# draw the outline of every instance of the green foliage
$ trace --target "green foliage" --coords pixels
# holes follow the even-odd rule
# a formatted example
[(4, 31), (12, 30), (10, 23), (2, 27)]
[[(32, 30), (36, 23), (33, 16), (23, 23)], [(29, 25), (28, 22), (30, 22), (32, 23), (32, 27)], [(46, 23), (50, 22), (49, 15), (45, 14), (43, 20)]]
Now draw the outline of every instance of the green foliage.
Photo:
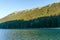
[(60, 19), (60, 16), (49, 16), (51, 17), (47, 16), (45, 17), (43, 17), (31, 20), (27, 21), (21, 20), (16, 20), (4, 22), (0, 24), (0, 28), (2, 28), (6, 29), (4, 28), (9, 29), (21, 29), (34, 28), (55, 28), (60, 27), (59, 23), (60, 23), (58, 20), (59, 20), (60, 20), (59, 17)]
[(60, 3), (52, 3), (54, 4), (50, 4), (44, 7), (40, 8), (36, 8), (29, 10), (25, 10), (17, 12), (15, 12), (11, 14), (0, 20), (1, 24), (0, 22), (0, 28), (49, 28), (60, 27), (60, 18), (59, 20), (60, 16)]

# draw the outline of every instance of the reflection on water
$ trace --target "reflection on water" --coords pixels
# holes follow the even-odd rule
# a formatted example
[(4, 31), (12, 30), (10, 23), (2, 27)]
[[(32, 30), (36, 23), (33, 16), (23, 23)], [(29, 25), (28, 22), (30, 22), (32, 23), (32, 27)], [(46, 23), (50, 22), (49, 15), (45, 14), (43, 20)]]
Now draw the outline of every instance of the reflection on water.
[(21, 30), (19, 29), (0, 29), (0, 40), (60, 40), (60, 29), (30, 29), (32, 30), (28, 29)]

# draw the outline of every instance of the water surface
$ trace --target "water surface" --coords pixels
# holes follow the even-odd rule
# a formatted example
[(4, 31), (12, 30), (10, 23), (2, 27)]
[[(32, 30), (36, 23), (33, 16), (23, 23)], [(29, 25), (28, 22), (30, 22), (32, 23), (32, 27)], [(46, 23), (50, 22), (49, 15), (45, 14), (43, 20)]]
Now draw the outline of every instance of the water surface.
[(60, 40), (60, 29), (0, 29), (0, 40)]

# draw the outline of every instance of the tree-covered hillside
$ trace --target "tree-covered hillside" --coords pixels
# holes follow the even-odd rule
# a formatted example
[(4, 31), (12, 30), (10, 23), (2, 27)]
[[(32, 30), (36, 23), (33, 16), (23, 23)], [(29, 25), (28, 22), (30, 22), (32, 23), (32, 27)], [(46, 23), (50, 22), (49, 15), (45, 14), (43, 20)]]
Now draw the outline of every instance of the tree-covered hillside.
[(0, 20), (0, 22), (3, 22), (1, 23), (0, 24), (0, 28), (51, 28), (60, 27), (60, 3), (52, 3), (54, 4), (50, 4), (41, 8), (34, 8), (29, 10), (25, 10), (16, 12), (14, 12), (11, 14), (7, 16)]
[(27, 21), (23, 20), (16, 20), (4, 22), (0, 24), (0, 28), (7, 29), (21, 29), (34, 28), (56, 28), (60, 27), (60, 18), (59, 20), (60, 16), (60, 15), (58, 16), (48, 16), (35, 19)]

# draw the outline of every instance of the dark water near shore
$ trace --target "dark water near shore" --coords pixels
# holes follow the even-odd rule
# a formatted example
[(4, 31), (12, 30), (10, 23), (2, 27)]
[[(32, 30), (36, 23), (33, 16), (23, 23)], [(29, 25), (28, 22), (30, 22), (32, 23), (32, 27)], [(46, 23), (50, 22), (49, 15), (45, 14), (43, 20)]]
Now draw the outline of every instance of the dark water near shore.
[(60, 29), (0, 29), (0, 40), (60, 40)]

